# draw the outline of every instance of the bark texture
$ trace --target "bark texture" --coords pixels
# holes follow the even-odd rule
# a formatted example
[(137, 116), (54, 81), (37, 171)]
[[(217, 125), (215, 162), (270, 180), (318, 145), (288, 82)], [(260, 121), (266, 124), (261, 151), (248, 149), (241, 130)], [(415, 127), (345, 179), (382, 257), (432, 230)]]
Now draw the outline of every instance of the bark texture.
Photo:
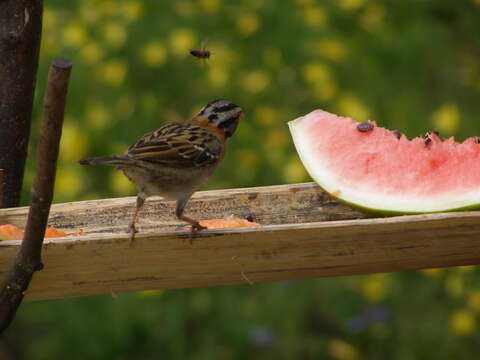
[(34, 272), (42, 269), (41, 252), (46, 227), (53, 195), (59, 146), (61, 136), (71, 64), (68, 60), (58, 59), (53, 62), (49, 72), (45, 96), (42, 127), (37, 148), (36, 174), (31, 193), (31, 201), (23, 240), (19, 251), (0, 291), (0, 334), (7, 328), (13, 319), (33, 276)]
[(3, 169), (4, 184), (0, 204), (0, 208), (13, 207), (18, 206), (22, 186), (25, 162), (27, 154), (29, 136), (40, 45), (42, 22), (43, 0), (0, 0), (0, 169)]

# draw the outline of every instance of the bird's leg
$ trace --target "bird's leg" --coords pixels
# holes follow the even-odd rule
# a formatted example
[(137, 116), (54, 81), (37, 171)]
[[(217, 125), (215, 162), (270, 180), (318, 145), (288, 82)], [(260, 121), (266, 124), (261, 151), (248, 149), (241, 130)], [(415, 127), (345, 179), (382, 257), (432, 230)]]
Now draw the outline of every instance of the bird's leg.
[(135, 235), (138, 232), (135, 226), (136, 221), (138, 214), (138, 213), (144, 204), (145, 200), (145, 198), (139, 195), (137, 195), (136, 203), (136, 207), (134, 213), (131, 223), (129, 224), (128, 231), (130, 233), (129, 242), (129, 247), (131, 247), (132, 246), (134, 241)]
[[(182, 220), (191, 224), (192, 228), (192, 233), (196, 231), (198, 231), (206, 229), (206, 227), (202, 226), (199, 222), (184, 215), (183, 216), (183, 212), (188, 201), (192, 195), (193, 194), (188, 194), (183, 197), (177, 200), (176, 211), (176, 215), (178, 219)], [(192, 244), (192, 237), (190, 237), (190, 244)]]

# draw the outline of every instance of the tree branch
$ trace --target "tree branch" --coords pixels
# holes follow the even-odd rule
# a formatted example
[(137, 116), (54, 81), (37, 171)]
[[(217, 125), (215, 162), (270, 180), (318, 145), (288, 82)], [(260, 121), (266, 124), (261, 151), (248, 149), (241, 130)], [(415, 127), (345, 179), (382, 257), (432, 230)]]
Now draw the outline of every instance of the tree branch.
[(43, 122), (37, 149), (37, 169), (34, 183), (32, 187), (31, 202), (23, 242), (0, 293), (0, 334), (9, 326), (24, 296), (34, 272), (42, 269), (41, 256), (44, 235), (53, 195), (57, 160), (66, 100), (69, 76), (72, 65), (68, 60), (58, 59), (53, 62), (48, 75), (48, 79), (44, 103)]
[(29, 138), (30, 125), (40, 45), (42, 22), (43, 0), (7, 0), (0, 2), (0, 153), (0, 168), (4, 169), (4, 182), (3, 199), (0, 200), (0, 208), (18, 206), (19, 202)]
[(0, 168), (0, 209), (3, 202), (4, 184), (4, 170)]

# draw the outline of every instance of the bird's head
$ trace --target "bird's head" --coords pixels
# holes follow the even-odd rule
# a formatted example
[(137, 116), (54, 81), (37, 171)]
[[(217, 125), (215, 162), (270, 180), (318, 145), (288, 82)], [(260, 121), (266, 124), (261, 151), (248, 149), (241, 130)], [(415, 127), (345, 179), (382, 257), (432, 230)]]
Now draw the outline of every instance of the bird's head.
[(210, 102), (202, 108), (200, 112), (194, 117), (203, 122), (207, 122), (208, 125), (213, 126), (221, 130), (227, 139), (234, 134), (240, 118), (245, 115), (242, 109), (238, 106), (226, 100), (219, 99)]

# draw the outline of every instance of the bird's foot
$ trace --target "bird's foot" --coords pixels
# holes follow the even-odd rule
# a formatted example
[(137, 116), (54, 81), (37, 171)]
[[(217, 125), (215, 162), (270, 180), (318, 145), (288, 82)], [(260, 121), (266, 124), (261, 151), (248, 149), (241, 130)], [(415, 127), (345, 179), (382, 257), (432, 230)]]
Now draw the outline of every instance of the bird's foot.
[(193, 232), (199, 231), (207, 229), (207, 227), (202, 225), (198, 222), (197, 222), (193, 224), (192, 223), (191, 230)]
[(207, 229), (207, 227), (203, 226), (197, 221), (191, 224), (191, 230), (189, 238), (189, 244), (192, 245), (193, 245), (193, 234), (199, 231)]

